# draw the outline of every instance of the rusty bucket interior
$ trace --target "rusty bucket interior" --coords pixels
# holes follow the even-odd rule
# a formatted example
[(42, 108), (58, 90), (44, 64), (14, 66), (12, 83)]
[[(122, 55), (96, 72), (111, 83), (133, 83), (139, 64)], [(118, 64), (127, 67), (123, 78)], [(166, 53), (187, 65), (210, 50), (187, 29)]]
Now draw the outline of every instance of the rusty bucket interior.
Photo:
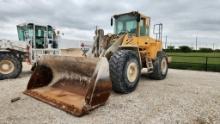
[(101, 105), (105, 104), (111, 92), (112, 84), (109, 77), (109, 67), (108, 62), (106, 58), (93, 58), (62, 56), (50, 56), (42, 56), (38, 62), (36, 67), (28, 83), (27, 89), (24, 93), (37, 99), (44, 102), (77, 116), (81, 116), (87, 113), (91, 110)]

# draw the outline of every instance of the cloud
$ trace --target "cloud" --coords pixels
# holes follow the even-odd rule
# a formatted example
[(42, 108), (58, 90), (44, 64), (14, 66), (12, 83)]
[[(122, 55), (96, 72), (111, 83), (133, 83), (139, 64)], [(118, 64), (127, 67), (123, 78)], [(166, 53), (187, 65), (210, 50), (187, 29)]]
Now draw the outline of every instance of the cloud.
[(92, 40), (92, 36), (94, 35), (94, 30), (96, 26), (104, 28), (106, 32), (112, 32), (113, 29), (110, 25), (110, 17), (115, 14), (136, 10), (137, 10), (152, 18), (152, 24), (163, 22), (164, 26), (164, 36), (167, 35), (170, 42), (174, 44), (179, 42), (193, 44), (195, 37), (199, 35), (201, 42), (213, 42), (220, 45), (219, 30), (220, 32), (220, 16), (219, 12), (220, 1), (218, 0), (207, 1), (203, 0), (171, 0), (167, 1), (163, 0), (141, 0), (137, 1), (129, 0), (113, 0), (109, 1), (103, 0), (89, 0), (91, 1), (83, 0), (44, 0), (0, 0), (0, 38), (17, 39), (16, 26), (17, 24), (25, 22), (34, 22), (42, 24), (49, 24), (54, 26), (66, 34), (62, 37), (68, 39)]

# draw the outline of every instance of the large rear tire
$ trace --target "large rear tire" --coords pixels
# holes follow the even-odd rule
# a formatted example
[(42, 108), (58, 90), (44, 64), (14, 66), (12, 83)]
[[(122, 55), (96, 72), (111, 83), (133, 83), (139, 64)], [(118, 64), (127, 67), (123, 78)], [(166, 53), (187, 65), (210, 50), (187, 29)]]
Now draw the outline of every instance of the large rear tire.
[(157, 53), (157, 57), (155, 61), (154, 60), (153, 65), (154, 69), (153, 67), (153, 71), (150, 75), (149, 74), (150, 78), (158, 80), (161, 80), (166, 78), (168, 71), (168, 63), (167, 56), (165, 52), (162, 51)]
[(22, 70), (22, 63), (16, 56), (11, 53), (0, 53), (0, 80), (12, 78), (17, 78), (21, 72)]
[(110, 75), (112, 82), (113, 89), (115, 92), (122, 93), (129, 93), (135, 90), (136, 87), (139, 81), (140, 74), (141, 70), (139, 59), (135, 51), (129, 50), (119, 50), (112, 55), (109, 61), (110, 69)]

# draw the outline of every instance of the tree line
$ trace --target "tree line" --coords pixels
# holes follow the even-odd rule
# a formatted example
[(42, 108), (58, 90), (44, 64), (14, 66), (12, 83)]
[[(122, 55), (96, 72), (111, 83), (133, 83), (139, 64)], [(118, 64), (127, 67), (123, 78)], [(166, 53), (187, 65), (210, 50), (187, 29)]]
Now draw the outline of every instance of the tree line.
[(191, 47), (184, 45), (182, 46), (177, 47), (179, 48), (175, 48), (175, 46), (167, 46), (167, 48), (163, 50), (165, 50), (167, 52), (207, 52), (205, 53), (210, 52), (220, 52), (220, 49), (216, 49), (214, 50), (210, 48), (200, 48), (197, 50), (195, 50)]

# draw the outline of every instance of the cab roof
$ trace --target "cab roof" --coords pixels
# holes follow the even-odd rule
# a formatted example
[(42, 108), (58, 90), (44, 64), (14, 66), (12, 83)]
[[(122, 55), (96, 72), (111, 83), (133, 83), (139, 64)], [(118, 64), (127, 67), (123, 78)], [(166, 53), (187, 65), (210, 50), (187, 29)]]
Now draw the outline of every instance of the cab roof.
[(139, 15), (143, 18), (151, 18), (142, 14), (137, 11), (131, 11), (131, 12), (119, 14), (117, 14), (112, 17), (117, 18), (120, 16), (127, 15), (139, 16)]
[(46, 25), (38, 24), (29, 22), (25, 22), (17, 25), (18, 26), (23, 26), (30, 25), (34, 25), (43, 27), (47, 27), (48, 26), (53, 28), (54, 27), (50, 25)]

